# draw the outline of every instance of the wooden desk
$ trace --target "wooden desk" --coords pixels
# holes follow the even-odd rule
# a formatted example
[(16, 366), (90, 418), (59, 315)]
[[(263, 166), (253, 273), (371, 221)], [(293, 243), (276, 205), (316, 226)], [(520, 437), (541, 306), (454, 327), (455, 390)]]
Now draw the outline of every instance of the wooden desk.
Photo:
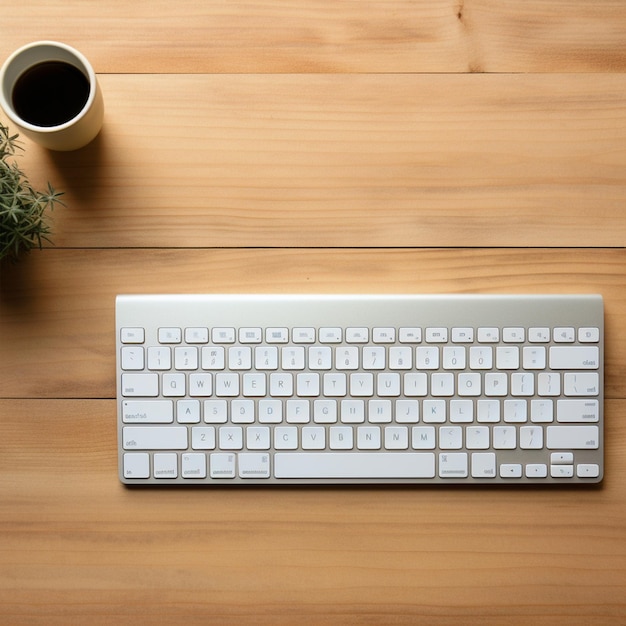
[[(70, 0), (58, 4), (37, 0), (3, 6), (0, 39), (1, 58), (26, 41), (50, 37), (76, 46), (90, 58), (100, 78), (106, 102), (105, 128), (93, 144), (77, 153), (51, 154), (28, 142), (22, 164), (37, 187), (49, 180), (65, 191), (67, 206), (54, 212), (54, 245), (0, 270), (0, 622), (4, 624), (404, 623), (447, 624), (625, 624), (626, 618), (626, 20), (622, 2), (559, 0), (438, 2), (301, 0), (245, 2)], [(352, 489), (128, 490), (117, 481), (114, 382), (114, 297), (118, 292), (435, 292), (499, 293), (599, 292), (606, 306), (606, 479), (600, 488), (582, 489)]]

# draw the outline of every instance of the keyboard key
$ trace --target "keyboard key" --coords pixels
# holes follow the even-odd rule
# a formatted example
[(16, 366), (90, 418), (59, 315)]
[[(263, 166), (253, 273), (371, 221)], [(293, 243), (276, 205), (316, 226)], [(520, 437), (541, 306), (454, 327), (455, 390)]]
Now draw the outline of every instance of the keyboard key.
[(422, 339), (422, 332), (421, 328), (415, 327), (404, 327), (400, 328), (399, 335), (399, 341), (402, 343), (421, 343)]
[(495, 426), (492, 431), (493, 443), (493, 447), (496, 449), (501, 449), (512, 450), (516, 448), (517, 444), (517, 432), (515, 426)]
[(599, 377), (597, 372), (587, 372), (583, 373), (579, 372), (577, 373), (566, 373), (564, 376), (564, 394), (567, 396), (597, 396), (599, 393)]
[(304, 450), (323, 450), (326, 445), (326, 430), (324, 427), (316, 426), (304, 426), (301, 431), (301, 445)]
[(148, 350), (147, 366), (149, 370), (158, 371), (166, 371), (171, 369), (171, 348), (160, 346), (150, 346)]
[(212, 329), (212, 339), (213, 343), (220, 344), (231, 344), (235, 342), (236, 332), (234, 328), (230, 327), (217, 327)]
[(426, 328), (425, 335), (426, 342), (431, 343), (444, 343), (448, 341), (448, 328)]
[(412, 350), (410, 346), (394, 346), (389, 348), (389, 357), (388, 368), (394, 370), (411, 370), (413, 365)]
[(409, 432), (407, 427), (393, 426), (389, 426), (384, 429), (384, 448), (387, 450), (404, 450), (408, 449), (409, 440), (408, 433)]
[(600, 336), (599, 329), (595, 327), (584, 327), (578, 329), (578, 341), (581, 343), (598, 343)]
[(350, 327), (346, 329), (346, 342), (349, 343), (366, 344), (369, 340), (369, 329), (365, 327)]
[(229, 426), (224, 426), (219, 428), (218, 446), (222, 450), (241, 450), (243, 447), (243, 428), (238, 426), (227, 427)]
[(579, 400), (561, 399), (557, 401), (557, 421), (562, 423), (573, 422), (599, 422), (599, 405), (597, 400)]
[(505, 327), (502, 331), (502, 338), (503, 342), (508, 343), (523, 343), (525, 340), (525, 329), (520, 327)]
[(150, 463), (149, 454), (145, 453), (125, 453), (123, 456), (123, 473), (125, 478), (132, 479), (145, 479), (150, 477)]
[(496, 368), (500, 370), (517, 370), (519, 367), (519, 348), (515, 346), (498, 346), (496, 349)]
[(597, 426), (578, 426), (547, 426), (547, 442), (546, 444), (548, 449), (569, 449), (573, 450), (580, 449), (598, 449), (599, 445), (599, 430)]
[(266, 337), (266, 342), (272, 344), (283, 344), (288, 343), (289, 339), (289, 329), (282, 327), (284, 328), (267, 328), (265, 333)]
[(209, 464), (210, 477), (214, 479), (230, 479), (235, 478), (236, 472), (236, 455), (233, 453), (229, 454), (221, 453), (214, 453), (210, 455)]
[(274, 447), (277, 450), (297, 450), (298, 446), (298, 428), (295, 426), (278, 426), (274, 431)]
[(362, 426), (357, 428), (357, 448), (361, 450), (377, 450), (381, 448), (381, 429), (377, 426)]
[(135, 373), (125, 373), (121, 375), (121, 394), (125, 397), (154, 397), (158, 395), (159, 389), (159, 382), (157, 374)]
[(547, 466), (546, 464), (527, 464), (525, 468), (525, 473), (526, 477), (531, 478), (538, 478), (536, 479), (546, 478), (548, 473)]
[(356, 399), (345, 400), (345, 399), (340, 402), (340, 421), (344, 423), (348, 423), (352, 424), (357, 423), (363, 423), (365, 420), (365, 401)]
[(188, 453), (181, 456), (181, 473), (183, 478), (192, 479), (199, 479), (206, 478), (207, 473), (206, 462), (206, 455), (203, 453)]
[(270, 477), (270, 456), (266, 453), (240, 453), (238, 456), (238, 462), (239, 468), (238, 470), (240, 478), (265, 479)]
[(334, 328), (320, 328), (319, 333), (319, 341), (322, 343), (331, 343), (333, 344), (342, 342), (342, 328), (332, 327)]
[(471, 474), (473, 478), (489, 478), (491, 479), (496, 477), (496, 454), (489, 452), (484, 453), (473, 453), (471, 456)]
[(329, 448), (333, 450), (350, 450), (354, 448), (353, 435), (353, 430), (351, 427), (339, 426), (332, 426), (329, 431)]
[(599, 369), (599, 354), (598, 347), (594, 346), (551, 346), (549, 354), (549, 365), (551, 369), (558, 370)]
[(466, 429), (466, 448), (473, 450), (487, 450), (490, 445), (490, 431), (488, 427), (482, 426), (468, 426)]
[(462, 448), (463, 442), (462, 428), (458, 427), (445, 426), (439, 428), (439, 448), (442, 450), (457, 450)]
[(468, 475), (468, 454), (461, 452), (459, 453), (441, 453), (439, 456), (439, 476), (442, 478), (466, 478)]
[(533, 399), (531, 402), (530, 418), (532, 422), (541, 423), (552, 422), (553, 418), (554, 404), (552, 400), (538, 399)]
[(162, 375), (162, 395), (169, 397), (184, 397), (186, 390), (186, 376), (182, 373), (168, 373)]
[(201, 366), (203, 370), (223, 370), (226, 364), (225, 359), (225, 351), (223, 347), (219, 346), (220, 347), (203, 347), (201, 354)]
[(551, 464), (555, 465), (562, 464), (569, 465), (573, 464), (574, 458), (573, 453), (569, 452), (555, 452), (550, 454), (550, 460)]
[(323, 376), (323, 394), (328, 397), (344, 397), (347, 393), (347, 377), (345, 373), (325, 373)]
[(262, 328), (239, 328), (239, 342), (243, 344), (257, 344), (261, 343), (263, 335), (262, 332)]
[[(372, 335), (372, 342), (379, 344), (391, 344), (395, 342), (396, 338), (396, 333), (395, 328), (374, 328)], [(401, 337), (400, 341), (403, 342), (403, 337), (405, 342), (410, 342), (406, 340), (410, 337), (409, 336), (408, 329), (401, 329)]]
[(477, 333), (478, 341), (482, 343), (498, 343), (500, 335), (499, 329), (494, 327), (479, 327)]
[(255, 348), (255, 368), (258, 370), (277, 370), (279, 366), (278, 349), (276, 346), (264, 346)]
[(416, 351), (416, 367), (420, 370), (437, 370), (439, 367), (439, 347), (425, 347), (418, 347)]
[(176, 344), (181, 343), (182, 339), (182, 333), (181, 328), (175, 327), (164, 327), (158, 329), (158, 339), (159, 343), (166, 344)]
[(576, 467), (576, 473), (577, 477), (582, 478), (595, 478), (599, 477), (600, 473), (600, 468), (598, 464), (578, 464)]
[(336, 349), (335, 367), (340, 370), (357, 370), (359, 367), (359, 348), (355, 346), (349, 346)]
[(176, 347), (174, 352), (175, 354), (175, 370), (196, 370), (198, 367), (198, 349), (194, 347)]
[(392, 452), (364, 453), (337, 452), (331, 453), (318, 452), (320, 453), (275, 453), (275, 477), (281, 479), (326, 478), (433, 478), (435, 474), (435, 459), (433, 453), (396, 453)]
[(531, 343), (549, 343), (551, 335), (550, 328), (542, 327), (531, 327), (528, 331), (528, 341)]
[(267, 426), (252, 426), (246, 429), (246, 446), (248, 450), (269, 450), (271, 442), (271, 429)]
[(576, 333), (574, 328), (570, 327), (564, 327), (560, 328), (558, 327), (553, 329), (553, 338), (554, 342), (559, 343), (573, 343), (575, 340)]
[(301, 397), (316, 397), (320, 395), (320, 376), (316, 373), (298, 373), (296, 379), (297, 383), (296, 390), (297, 395)]
[(126, 371), (139, 370), (144, 370), (144, 351), (143, 347), (137, 346), (126, 346), (122, 348), (121, 355), (121, 368)]
[(452, 329), (451, 338), (453, 343), (469, 343), (473, 342), (474, 338), (474, 332), (473, 328), (466, 327), (462, 328), (456, 327)]
[(304, 328), (294, 328), (292, 332), (292, 338), (294, 343), (301, 344), (311, 344), (315, 342), (316, 334), (315, 328), (311, 327), (306, 327)]
[(155, 453), (153, 457), (153, 473), (155, 478), (170, 479), (174, 479), (178, 477), (178, 455), (175, 453)]
[(538, 379), (537, 392), (539, 396), (547, 396), (556, 397), (561, 394), (561, 378), (559, 373), (547, 373), (543, 372), (538, 374)]
[(552, 478), (571, 478), (574, 474), (574, 469), (573, 465), (552, 465), (550, 468), (550, 474)]
[(527, 370), (541, 370), (545, 369), (546, 363), (546, 351), (544, 346), (525, 346), (523, 349), (523, 368)]
[(396, 397), (400, 396), (401, 382), (400, 374), (391, 372), (387, 373), (382, 373), (377, 375), (377, 394), (382, 397)]
[(310, 347), (308, 351), (308, 367), (312, 370), (329, 370), (332, 368), (333, 360), (333, 353), (331, 348), (327, 346), (318, 346), (316, 347)]
[(519, 445), (521, 449), (528, 449), (541, 450), (543, 447), (543, 429), (539, 426), (521, 426), (519, 432)]
[(208, 343), (209, 337), (209, 333), (208, 328), (204, 327), (195, 327), (191, 328), (186, 328), (184, 336), (185, 336), (185, 342), (189, 344), (204, 344)]
[(465, 369), (466, 363), (466, 352), (464, 347), (456, 347), (458, 346), (450, 347), (448, 346), (443, 348), (443, 357), (442, 364), (444, 369), (449, 370), (461, 370)]
[(413, 449), (420, 450), (430, 450), (435, 449), (436, 443), (436, 431), (434, 427), (430, 426), (418, 426), (412, 428), (411, 432), (412, 440), (411, 445)]
[(286, 421), (290, 423), (307, 424), (310, 420), (310, 402), (307, 400), (295, 400), (287, 400), (286, 405)]
[(122, 419), (124, 423), (173, 423), (173, 402), (169, 401), (155, 400), (157, 401), (141, 400), (139, 401), (126, 401), (122, 402)]
[(188, 443), (187, 428), (183, 426), (156, 426), (152, 427), (138, 426), (128, 426), (123, 428), (123, 445), (126, 450), (182, 450), (187, 448)]
[(139, 344), (144, 343), (145, 337), (145, 332), (144, 328), (134, 327), (136, 328), (120, 328), (120, 339), (122, 343), (129, 344)]
[(235, 348), (228, 348), (228, 368), (232, 370), (249, 370), (252, 366), (252, 349), (248, 346), (238, 346)]
[(212, 379), (211, 374), (190, 374), (189, 379), (189, 395), (195, 397), (206, 397), (212, 395)]
[(522, 464), (500, 464), (500, 476), (503, 478), (522, 478)]
[(195, 450), (210, 450), (215, 449), (216, 445), (215, 434), (215, 428), (212, 426), (197, 426), (192, 428), (192, 443), (191, 447)]
[(374, 376), (370, 373), (352, 373), (350, 376), (350, 394), (353, 396), (358, 398), (363, 397), (371, 397), (374, 393)]
[(493, 351), (492, 347), (478, 346), (472, 346), (470, 349), (470, 369), (475, 370), (490, 370), (493, 366)]

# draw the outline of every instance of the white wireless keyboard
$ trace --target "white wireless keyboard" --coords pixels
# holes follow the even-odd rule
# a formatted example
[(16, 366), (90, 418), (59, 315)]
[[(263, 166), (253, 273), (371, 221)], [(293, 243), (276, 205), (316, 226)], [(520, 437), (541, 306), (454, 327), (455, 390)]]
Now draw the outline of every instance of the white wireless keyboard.
[(137, 485), (266, 485), (359, 483), (520, 485), (597, 483), (603, 478), (603, 300), (595, 295), (509, 296), (157, 295), (118, 296), (116, 306), (119, 477), (123, 483)]

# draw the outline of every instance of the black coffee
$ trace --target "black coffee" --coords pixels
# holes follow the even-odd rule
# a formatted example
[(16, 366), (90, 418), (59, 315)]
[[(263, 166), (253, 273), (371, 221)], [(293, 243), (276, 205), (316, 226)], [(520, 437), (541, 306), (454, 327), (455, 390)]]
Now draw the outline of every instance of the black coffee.
[(70, 64), (59, 61), (46, 61), (35, 65), (29, 68), (19, 76), (14, 86), (12, 96), (12, 104), (17, 114), (24, 120), (34, 125), (48, 127), (60, 125), (70, 120), (80, 113), (87, 101), (89, 94), (89, 81), (82, 71)]

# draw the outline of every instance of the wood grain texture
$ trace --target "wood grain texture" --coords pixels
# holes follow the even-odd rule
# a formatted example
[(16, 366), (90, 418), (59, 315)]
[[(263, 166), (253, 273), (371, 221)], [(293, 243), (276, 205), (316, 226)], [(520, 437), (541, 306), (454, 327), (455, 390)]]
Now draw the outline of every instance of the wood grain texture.
[(15, 624), (119, 623), (339, 623), (518, 624), (621, 624), (626, 613), (626, 544), (624, 537), (626, 470), (622, 460), (626, 453), (625, 400), (607, 401), (606, 481), (600, 488), (582, 489), (387, 488), (383, 489), (332, 488), (141, 490), (124, 488), (116, 479), (115, 401), (111, 400), (0, 400), (4, 434), (0, 440), (0, 527), (0, 622)]
[(54, 216), (54, 243), (61, 247), (180, 247), (565, 246), (624, 246), (626, 239), (626, 75), (369, 75), (281, 76), (104, 76), (101, 80), (107, 106), (103, 133), (89, 148), (73, 153), (51, 153), (30, 144), (22, 163), (40, 188), (48, 180), (66, 192), (67, 209), (59, 209)]
[(626, 398), (626, 382), (622, 374), (626, 367), (626, 292), (623, 285), (626, 272), (626, 250), (479, 249), (403, 250), (354, 249), (300, 250), (50, 250), (34, 253), (19, 265), (2, 267), (0, 308), (0, 397), (29, 398), (113, 398), (115, 394), (114, 353), (114, 299), (118, 293), (213, 293), (262, 292), (293, 293), (601, 293), (605, 299), (606, 334), (612, 339), (605, 346), (605, 392), (607, 398)]
[[(16, 265), (0, 265), (0, 623), (14, 626), (86, 624), (364, 624), (622, 626), (626, 621), (626, 12), (620, 0), (396, 0), (172, 1), (158, 0), (33, 0), (2, 6), (0, 60), (28, 40), (57, 39), (79, 47), (93, 63), (104, 91), (107, 117), (100, 137), (83, 151), (51, 154), (26, 141), (22, 165), (38, 189), (49, 180), (65, 192), (66, 206), (53, 215), (54, 246), (34, 252)], [(596, 489), (437, 488), (127, 489), (117, 481), (113, 298), (119, 293), (177, 292), (348, 293), (601, 293), (605, 303), (605, 481)]]
[(171, 2), (164, 0), (66, 0), (62, 3), (32, 0), (26, 9), (18, 3), (3, 7), (0, 43), (1, 58), (25, 42), (40, 39), (56, 39), (70, 43), (85, 52), (99, 73), (248, 73), (479, 72), (623, 72), (626, 68), (626, 19), (620, 1), (546, 0), (456, 0), (413, 2), (406, 0), (377, 0), (373, 2), (318, 0), (257, 1)]

